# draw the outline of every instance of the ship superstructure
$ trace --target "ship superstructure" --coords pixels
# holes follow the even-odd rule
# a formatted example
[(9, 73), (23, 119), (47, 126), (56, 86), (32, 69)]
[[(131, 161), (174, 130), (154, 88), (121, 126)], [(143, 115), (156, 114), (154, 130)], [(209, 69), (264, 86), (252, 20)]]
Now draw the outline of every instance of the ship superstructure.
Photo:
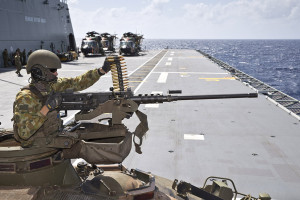
[(43, 49), (47, 49), (56, 53), (59, 52), (64, 52), (68, 50), (76, 50), (76, 45), (68, 6), (66, 0), (2, 0), (0, 7), (0, 22), (1, 26), (0, 31), (0, 62), (1, 68), (3, 63), (2, 54), (3, 50), (7, 49), (10, 56), (19, 48), (22, 52), (25, 48), (26, 54), (30, 50)]

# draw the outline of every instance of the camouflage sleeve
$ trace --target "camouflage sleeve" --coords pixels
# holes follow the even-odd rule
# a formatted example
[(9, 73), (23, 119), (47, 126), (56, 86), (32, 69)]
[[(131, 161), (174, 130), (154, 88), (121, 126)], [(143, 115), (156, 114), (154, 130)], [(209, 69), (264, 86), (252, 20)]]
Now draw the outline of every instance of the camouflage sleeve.
[(84, 74), (80, 76), (78, 76), (74, 78), (59, 78), (58, 81), (51, 86), (54, 91), (61, 92), (65, 91), (65, 90), (70, 88), (74, 90), (72, 91), (80, 91), (86, 89), (91, 86), (96, 82), (99, 80), (100, 76), (98, 72), (98, 69), (93, 69), (95, 70), (90, 70), (88, 71)]
[(42, 105), (38, 99), (32, 94), (28, 90), (26, 91), (22, 91), (17, 95), (16, 100), (14, 106), (14, 122), (17, 126), (17, 129), (19, 137), (24, 140), (28, 140), (43, 124), (46, 120), (46, 116), (43, 116), (40, 112)]

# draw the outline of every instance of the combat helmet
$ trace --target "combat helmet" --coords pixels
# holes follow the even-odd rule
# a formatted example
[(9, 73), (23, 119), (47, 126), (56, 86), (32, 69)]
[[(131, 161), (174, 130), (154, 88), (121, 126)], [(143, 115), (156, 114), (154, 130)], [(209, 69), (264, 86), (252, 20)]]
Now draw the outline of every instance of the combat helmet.
[(31, 73), (32, 78), (35, 80), (40, 80), (49, 82), (54, 81), (58, 80), (57, 79), (55, 75), (52, 74), (50, 70), (55, 69), (60, 69), (61, 67), (61, 62), (57, 55), (50, 51), (41, 49), (41, 50), (34, 51), (29, 57), (27, 63), (26, 70), (28, 74)]

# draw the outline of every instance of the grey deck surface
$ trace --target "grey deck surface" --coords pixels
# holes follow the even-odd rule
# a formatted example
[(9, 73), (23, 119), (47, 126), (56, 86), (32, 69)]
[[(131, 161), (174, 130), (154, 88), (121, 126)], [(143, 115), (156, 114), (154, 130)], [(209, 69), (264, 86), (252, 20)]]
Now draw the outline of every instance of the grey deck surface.
[[(147, 106), (141, 105), (140, 110), (148, 115), (148, 120), (150, 129), (144, 139), (142, 148), (143, 154), (139, 155), (133, 150), (123, 164), (129, 168), (138, 168), (172, 180), (176, 178), (189, 182), (197, 186), (202, 186), (207, 176), (219, 176), (233, 179), (239, 192), (252, 194), (257, 197), (259, 192), (267, 192), (275, 199), (299, 199), (298, 191), (300, 187), (300, 152), (298, 146), (300, 142), (300, 122), (268, 100), (261, 94), (257, 99), (238, 99), (187, 101), (182, 101)], [(179, 89), (183, 91), (182, 95), (208, 94), (244, 93), (256, 92), (234, 79), (226, 72), (194, 50), (169, 50), (140, 86), (132, 89), (137, 93), (166, 92), (170, 89)], [(0, 102), (1, 107), (0, 116), (1, 128), (11, 128), (12, 106), (14, 98), (20, 87), (27, 84), (28, 75), (23, 72), (24, 77), (20, 78), (12, 71), (0, 69), (0, 91), (2, 95)], [(63, 68), (58, 71), (60, 77), (72, 77), (102, 64), (104, 57), (81, 58), (77, 61), (63, 64)], [(142, 56), (134, 57), (125, 57), (128, 67), (129, 74), (155, 55), (160, 51), (149, 51)], [(102, 79), (86, 91), (107, 91), (111, 85), (111, 79), (109, 75), (105, 75)], [(138, 122), (136, 116), (128, 120), (124, 120), (125, 124), (133, 131)], [(184, 139), (189, 136), (195, 139)]]

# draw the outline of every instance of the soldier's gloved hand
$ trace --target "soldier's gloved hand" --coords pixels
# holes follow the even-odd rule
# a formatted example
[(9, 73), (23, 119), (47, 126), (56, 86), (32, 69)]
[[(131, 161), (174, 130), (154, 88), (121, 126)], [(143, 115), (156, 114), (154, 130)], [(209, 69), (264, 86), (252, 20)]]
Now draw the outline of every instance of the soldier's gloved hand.
[(111, 66), (112, 62), (108, 61), (108, 59), (106, 58), (102, 67), (102, 70), (106, 72), (105, 73), (109, 72), (111, 70)]
[(62, 102), (62, 95), (61, 97), (60, 93), (55, 93), (51, 92), (49, 95), (48, 99), (47, 99), (45, 104), (46, 106), (49, 110), (50, 111), (52, 111), (56, 109)]

